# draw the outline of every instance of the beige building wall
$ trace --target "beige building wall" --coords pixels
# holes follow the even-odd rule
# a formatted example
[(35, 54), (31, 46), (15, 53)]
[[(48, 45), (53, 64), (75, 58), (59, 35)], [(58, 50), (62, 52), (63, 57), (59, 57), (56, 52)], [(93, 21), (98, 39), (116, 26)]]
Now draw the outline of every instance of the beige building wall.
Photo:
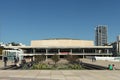
[(94, 41), (86, 40), (32, 40), (31, 42), (31, 46), (38, 47), (83, 47), (94, 46)]

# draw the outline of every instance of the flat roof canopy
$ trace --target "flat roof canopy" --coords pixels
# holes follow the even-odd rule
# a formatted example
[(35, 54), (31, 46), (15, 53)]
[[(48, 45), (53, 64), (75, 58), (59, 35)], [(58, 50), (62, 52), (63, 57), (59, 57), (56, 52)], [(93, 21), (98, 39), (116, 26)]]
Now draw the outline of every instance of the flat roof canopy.
[(63, 46), (65, 47), (61, 46), (63, 47), (58, 46), (60, 47), (52, 46), (48, 46), (40, 47), (36, 46), (38, 47), (32, 46), (7, 46), (3, 48), (112, 48), (112, 46), (92, 46), (82, 47), (78, 46), (74, 47), (70, 46), (72, 47), (68, 46), (70, 47)]

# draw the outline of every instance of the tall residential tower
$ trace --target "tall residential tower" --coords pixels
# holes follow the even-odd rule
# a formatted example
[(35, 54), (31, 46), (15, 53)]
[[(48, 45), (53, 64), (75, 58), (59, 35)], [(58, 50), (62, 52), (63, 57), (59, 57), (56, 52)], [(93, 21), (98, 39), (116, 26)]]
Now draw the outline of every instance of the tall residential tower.
[(96, 46), (102, 46), (107, 44), (107, 26), (105, 25), (99, 25), (96, 27), (95, 34), (95, 42)]
[(118, 52), (120, 56), (120, 35), (118, 36), (117, 37), (117, 54)]

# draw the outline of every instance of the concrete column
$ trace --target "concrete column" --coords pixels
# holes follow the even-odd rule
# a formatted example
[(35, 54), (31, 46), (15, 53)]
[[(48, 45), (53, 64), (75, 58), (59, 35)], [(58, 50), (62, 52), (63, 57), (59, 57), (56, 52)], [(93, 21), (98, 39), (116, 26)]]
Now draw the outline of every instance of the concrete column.
[(48, 56), (47, 58), (48, 50), (47, 48), (46, 51), (46, 55), (45, 53), (46, 57), (46, 62), (47, 60)]
[(34, 48), (33, 49), (33, 54), (35, 54), (35, 52), (36, 52)]
[(101, 52), (100, 51), (102, 50), (98, 50), (99, 55)]
[(47, 58), (48, 58), (46, 54), (46, 60), (47, 62)]
[(48, 49), (46, 49), (46, 55), (48, 53)]
[(60, 49), (58, 49), (58, 54), (60, 54)]
[(95, 54), (97, 52), (95, 48)]
[[(35, 48), (33, 48), (33, 54), (36, 54)], [(35, 61), (35, 56), (33, 56), (33, 61)]]
[(83, 58), (84, 60), (84, 56), (85, 52), (83, 48), (83, 50)]
[(107, 55), (109, 53), (109, 49), (107, 49)]
[(72, 49), (70, 49), (70, 53), (72, 54)]

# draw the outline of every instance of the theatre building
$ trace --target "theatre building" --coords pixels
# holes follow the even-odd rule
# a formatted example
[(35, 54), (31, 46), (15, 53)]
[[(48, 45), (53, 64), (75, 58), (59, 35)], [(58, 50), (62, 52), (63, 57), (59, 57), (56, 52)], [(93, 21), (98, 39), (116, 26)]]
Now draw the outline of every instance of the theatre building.
[(112, 54), (112, 46), (94, 46), (94, 41), (87, 40), (71, 39), (67, 39), (55, 38), (57, 39), (53, 39), (37, 40), (33, 40), (31, 41), (31, 45), (29, 46), (17, 46), (5, 47), (8, 48), (20, 48), (25, 52), (23, 53), (27, 55), (28, 53), (28, 57), (30, 55), (42, 55), (42, 54), (46, 55), (46, 58), (51, 58), (51, 56), (55, 54), (60, 55), (60, 58), (64, 58), (65, 56), (69, 54), (72, 55), (77, 55), (81, 58), (84, 58), (88, 56), (111, 56)]

